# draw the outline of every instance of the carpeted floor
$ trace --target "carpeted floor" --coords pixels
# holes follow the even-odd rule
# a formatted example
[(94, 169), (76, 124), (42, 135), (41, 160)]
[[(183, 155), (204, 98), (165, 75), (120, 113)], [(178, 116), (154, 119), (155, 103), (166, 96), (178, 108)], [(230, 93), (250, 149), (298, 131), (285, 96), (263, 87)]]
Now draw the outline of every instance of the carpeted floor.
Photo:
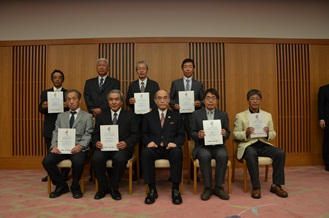
[[(262, 199), (252, 199), (249, 192), (243, 193), (242, 169), (237, 170), (236, 180), (233, 184), (231, 198), (226, 202), (213, 195), (209, 201), (200, 201), (200, 195), (203, 188), (201, 181), (198, 185), (198, 194), (194, 196), (192, 183), (188, 184), (185, 178), (184, 187), (183, 204), (178, 206), (171, 203), (171, 185), (167, 180), (170, 172), (164, 170), (158, 173), (157, 181), (159, 197), (153, 205), (144, 205), (145, 187), (142, 183), (133, 182), (133, 195), (128, 195), (128, 182), (125, 176), (120, 186), (123, 199), (115, 202), (108, 194), (105, 198), (97, 201), (93, 199), (95, 192), (93, 183), (88, 182), (88, 171), (85, 172), (85, 196), (81, 199), (73, 199), (70, 193), (64, 195), (56, 199), (48, 198), (46, 183), (42, 183), (41, 179), (46, 173), (41, 170), (0, 170), (0, 217), (6, 218), (21, 217), (110, 217), (140, 217), (144, 218), (153, 217), (161, 218), (166, 217), (206, 217), (240, 217), (244, 218), (253, 217), (267, 217), (296, 218), (301, 217), (322, 218), (329, 217), (329, 172), (323, 170), (323, 166), (309, 166), (307, 167), (286, 167), (286, 184), (284, 188), (289, 194), (289, 198), (283, 199), (269, 192), (271, 177), (269, 182), (262, 182)], [(264, 176), (263, 169), (261, 169), (261, 180)], [(251, 189), (249, 180), (249, 191)]]

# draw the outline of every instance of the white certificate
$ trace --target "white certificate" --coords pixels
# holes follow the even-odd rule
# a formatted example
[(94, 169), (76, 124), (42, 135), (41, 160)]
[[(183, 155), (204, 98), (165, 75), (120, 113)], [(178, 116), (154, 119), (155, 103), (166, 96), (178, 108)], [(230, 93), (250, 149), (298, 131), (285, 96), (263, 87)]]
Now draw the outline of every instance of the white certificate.
[(182, 113), (191, 113), (195, 110), (194, 103), (194, 91), (180, 91), (178, 92), (179, 96), (179, 105), (180, 107), (179, 112)]
[(63, 97), (63, 92), (49, 92), (51, 91), (47, 92), (48, 111), (48, 113), (60, 113), (64, 112)]
[(223, 137), (221, 133), (222, 128), (221, 124), (221, 120), (203, 120), (203, 129), (205, 133), (204, 142), (205, 140), (205, 145), (212, 145), (223, 144)]
[(148, 92), (145, 92), (141, 93), (134, 93), (135, 102), (134, 107), (134, 112), (137, 114), (144, 114), (149, 112), (150, 110), (150, 103), (149, 94)]
[(256, 138), (263, 137), (267, 137), (267, 135), (264, 129), (264, 128), (266, 125), (266, 118), (264, 113), (253, 113), (249, 115), (249, 125), (254, 128), (254, 132), (250, 135), (250, 138)]
[(58, 148), (62, 154), (71, 154), (71, 150), (75, 147), (76, 129), (72, 128), (71, 129), (67, 128), (59, 128), (58, 131)]
[(103, 145), (102, 151), (118, 151), (117, 145), (119, 141), (118, 130), (118, 125), (101, 125), (100, 128), (100, 138), (101, 142)]

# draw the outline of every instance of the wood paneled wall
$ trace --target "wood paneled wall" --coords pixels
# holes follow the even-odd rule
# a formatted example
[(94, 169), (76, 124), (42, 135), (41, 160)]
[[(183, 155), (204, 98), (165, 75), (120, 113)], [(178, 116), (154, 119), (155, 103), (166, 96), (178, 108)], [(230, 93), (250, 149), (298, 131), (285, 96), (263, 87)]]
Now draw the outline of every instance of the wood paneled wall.
[[(42, 136), (42, 115), (38, 113), (37, 108), (41, 91), (52, 86), (50, 75), (55, 68), (63, 71), (65, 75), (64, 87), (68, 89), (77, 89), (83, 92), (85, 81), (90, 78), (97, 76), (96, 69), (96, 59), (102, 56), (109, 59), (110, 66), (109, 75), (121, 80), (121, 89), (125, 94), (131, 81), (136, 80), (135, 63), (140, 60), (146, 60), (149, 65), (149, 77), (159, 83), (160, 87), (169, 90), (172, 80), (182, 77), (181, 64), (182, 60), (188, 57), (195, 59), (196, 67), (195, 78), (204, 83), (205, 89), (213, 87), (219, 90), (221, 98), (218, 108), (227, 111), (229, 115), (231, 132), (233, 129), (235, 114), (248, 108), (246, 97), (247, 91), (253, 88), (260, 89), (263, 94), (262, 109), (271, 112), (273, 116), (277, 137), (273, 142), (286, 151), (287, 155), (287, 165), (303, 165), (322, 164), (321, 153), (322, 139), (323, 135), (317, 124), (317, 93), (320, 85), (329, 84), (329, 40), (257, 39), (191, 38), (133, 38), (129, 39), (106, 39), (21, 41), (0, 42), (0, 63), (1, 77), (0, 96), (3, 101), (1, 119), (0, 133), (3, 139), (0, 148), (0, 169), (31, 169), (42, 168), (41, 161), (46, 152)], [(229, 154), (232, 158), (231, 138), (227, 144)], [(80, 106), (86, 109), (83, 98)], [(185, 167), (189, 159), (185, 153)]]

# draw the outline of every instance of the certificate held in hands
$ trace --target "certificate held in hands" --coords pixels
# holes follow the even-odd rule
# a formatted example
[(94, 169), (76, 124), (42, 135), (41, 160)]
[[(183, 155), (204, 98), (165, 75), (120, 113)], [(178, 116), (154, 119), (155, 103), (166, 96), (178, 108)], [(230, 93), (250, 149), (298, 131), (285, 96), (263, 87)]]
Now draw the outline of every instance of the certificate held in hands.
[(205, 145), (212, 145), (223, 144), (223, 137), (221, 133), (222, 128), (221, 124), (221, 120), (203, 120), (203, 129), (205, 133), (204, 142), (205, 140)]
[(145, 92), (141, 93), (134, 93), (135, 102), (134, 106), (134, 110), (135, 114), (145, 114), (149, 112), (150, 110), (150, 105), (149, 94), (148, 92)]
[(48, 111), (48, 113), (60, 113), (64, 112), (64, 108), (63, 101), (64, 97), (63, 96), (63, 92), (47, 92)]
[(190, 113), (194, 112), (195, 109), (194, 104), (194, 91), (180, 91), (178, 92), (179, 102), (179, 107), (180, 105), (179, 113)]
[(71, 154), (71, 150), (75, 147), (75, 145), (76, 129), (63, 128), (59, 128), (58, 131), (58, 148), (62, 154)]
[(118, 130), (118, 125), (101, 125), (100, 128), (100, 138), (101, 142), (103, 145), (102, 151), (118, 151), (117, 145), (119, 141)]
[(254, 128), (254, 132), (249, 136), (252, 138), (267, 137), (267, 133), (265, 132), (264, 128), (266, 125), (266, 118), (264, 113), (251, 113), (249, 117), (249, 125)]

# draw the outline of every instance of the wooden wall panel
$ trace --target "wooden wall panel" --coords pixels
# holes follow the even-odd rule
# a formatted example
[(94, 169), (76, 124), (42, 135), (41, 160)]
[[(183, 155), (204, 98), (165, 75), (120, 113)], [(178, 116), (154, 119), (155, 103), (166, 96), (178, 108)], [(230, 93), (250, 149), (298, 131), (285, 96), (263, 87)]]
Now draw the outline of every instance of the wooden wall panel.
[[(12, 128), (12, 121), (13, 117), (12, 110), (13, 103), (12, 86), (12, 62), (13, 64), (12, 55), (12, 47), (0, 47), (0, 96), (2, 104), (1, 105), (0, 122), (1, 120), (0, 130), (1, 140), (0, 153), (0, 157), (6, 157), (11, 156), (12, 152), (12, 144), (13, 146), (12, 137), (13, 133)], [(16, 96), (16, 98), (20, 99), (20, 96)]]

